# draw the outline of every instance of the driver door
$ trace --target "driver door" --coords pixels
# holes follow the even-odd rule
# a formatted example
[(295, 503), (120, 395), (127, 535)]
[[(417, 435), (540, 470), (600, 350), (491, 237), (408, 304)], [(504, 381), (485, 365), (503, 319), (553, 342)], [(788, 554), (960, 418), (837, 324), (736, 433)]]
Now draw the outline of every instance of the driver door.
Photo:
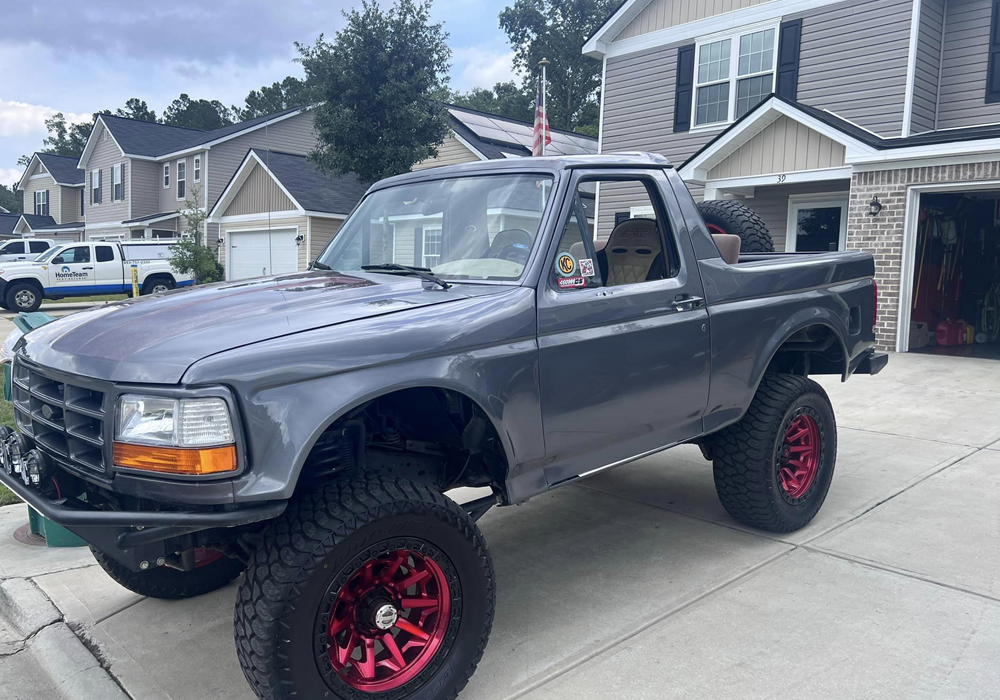
[[(698, 270), (684, 262), (695, 259), (688, 239), (674, 234), (683, 227), (674, 225), (660, 192), (670, 195), (662, 172), (601, 174), (599, 179), (576, 176), (574, 201), (564, 214), (561, 234), (549, 253), (549, 264), (538, 290), (538, 336), (542, 414), (547, 458), (546, 478), (550, 486), (700, 435), (709, 390), (710, 336), (703, 291)], [(602, 199), (600, 216), (596, 215), (598, 192)], [(607, 246), (595, 245), (595, 238)]]
[(55, 294), (62, 293), (66, 294), (92, 291), (96, 283), (95, 269), (92, 256), (92, 245), (84, 244), (66, 248), (49, 261), (50, 283), (49, 288)]

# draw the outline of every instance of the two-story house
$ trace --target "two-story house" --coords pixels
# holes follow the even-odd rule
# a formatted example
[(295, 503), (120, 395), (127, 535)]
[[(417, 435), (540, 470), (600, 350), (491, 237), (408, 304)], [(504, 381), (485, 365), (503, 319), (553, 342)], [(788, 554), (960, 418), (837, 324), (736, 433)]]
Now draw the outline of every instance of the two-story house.
[(34, 236), (70, 241), (80, 240), (84, 232), (83, 191), (83, 173), (77, 169), (77, 158), (35, 152), (16, 187), (22, 194), (22, 213), (12, 230), (13, 235), (27, 237)]
[[(211, 131), (205, 131), (104, 115), (99, 116), (77, 166), (84, 181), (83, 201), (86, 238), (167, 238), (179, 236), (186, 231), (185, 211), (192, 205), (207, 212), (222, 193), (249, 149), (257, 148), (307, 154), (315, 143), (311, 113), (305, 108), (297, 108)], [(216, 244), (218, 227), (205, 224), (206, 242)]]
[[(866, 249), (875, 255), (879, 293), (877, 336), (881, 346), (902, 351), (919, 349), (981, 355), (1000, 355), (1000, 96), (1000, 1), (986, 0), (626, 0), (586, 42), (583, 52), (603, 62), (600, 147), (603, 152), (642, 150), (660, 152), (673, 161), (697, 198), (736, 198), (753, 208), (767, 222), (779, 251)], [(600, 197), (600, 217), (630, 216), (628, 192)]]

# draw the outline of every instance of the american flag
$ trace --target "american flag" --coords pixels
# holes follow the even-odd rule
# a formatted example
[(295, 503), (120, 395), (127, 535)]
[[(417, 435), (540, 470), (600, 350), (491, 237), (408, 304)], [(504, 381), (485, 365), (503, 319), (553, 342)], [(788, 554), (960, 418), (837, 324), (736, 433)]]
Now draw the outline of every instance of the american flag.
[(534, 138), (532, 152), (532, 156), (540, 156), (544, 155), (544, 147), (552, 143), (550, 128), (545, 103), (545, 98), (542, 80), (540, 76), (538, 83), (536, 98), (536, 105), (533, 136)]

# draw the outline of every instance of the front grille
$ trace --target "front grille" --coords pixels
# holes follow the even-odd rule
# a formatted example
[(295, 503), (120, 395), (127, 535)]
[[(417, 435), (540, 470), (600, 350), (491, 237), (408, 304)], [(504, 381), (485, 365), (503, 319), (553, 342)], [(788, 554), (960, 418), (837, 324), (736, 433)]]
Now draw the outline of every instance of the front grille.
[(32, 439), (44, 450), (82, 470), (103, 474), (106, 470), (104, 450), (105, 393), (59, 378), (57, 374), (16, 361), (13, 368), (12, 389), (16, 423), (20, 431)]

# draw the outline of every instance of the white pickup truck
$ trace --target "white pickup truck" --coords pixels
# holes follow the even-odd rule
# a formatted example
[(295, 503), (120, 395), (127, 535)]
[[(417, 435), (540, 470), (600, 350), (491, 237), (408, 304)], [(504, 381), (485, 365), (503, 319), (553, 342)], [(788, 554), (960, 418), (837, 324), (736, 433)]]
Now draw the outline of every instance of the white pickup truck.
[(52, 248), (31, 261), (25, 262), (0, 263), (0, 306), (8, 310), (30, 312), (38, 309), (43, 299), (56, 299), (111, 294), (129, 293), (132, 289), (132, 266), (136, 265), (141, 295), (156, 293), (193, 284), (193, 279), (174, 270), (169, 263), (171, 243), (160, 241), (95, 242), (62, 244)]

